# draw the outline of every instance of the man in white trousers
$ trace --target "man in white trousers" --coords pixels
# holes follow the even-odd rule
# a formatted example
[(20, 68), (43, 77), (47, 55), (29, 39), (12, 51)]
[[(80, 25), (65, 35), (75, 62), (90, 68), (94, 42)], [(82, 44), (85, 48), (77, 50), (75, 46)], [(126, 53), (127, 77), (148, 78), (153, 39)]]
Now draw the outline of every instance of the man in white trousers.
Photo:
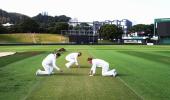
[(42, 65), (44, 69), (44, 71), (43, 71), (39, 69), (36, 71), (36, 75), (50, 75), (54, 73), (53, 70), (54, 68), (59, 71), (62, 72), (62, 70), (59, 70), (61, 69), (57, 66), (56, 65), (56, 60), (59, 56), (60, 58), (60, 53), (53, 53), (49, 54), (46, 58), (43, 59), (42, 64)]
[(90, 76), (94, 76), (96, 72), (96, 67), (101, 67), (102, 69), (102, 76), (111, 76), (116, 77), (117, 73), (115, 69), (109, 70), (109, 63), (101, 59), (97, 59), (89, 58), (87, 59), (90, 64), (92, 64), (91, 70), (90, 70), (89, 74)]
[(77, 60), (77, 57), (79, 57), (83, 54), (81, 52), (77, 52), (75, 53), (71, 53), (67, 55), (65, 59), (69, 62), (64, 65), (68, 68), (69, 68), (74, 64), (78, 66), (79, 68), (80, 66)]

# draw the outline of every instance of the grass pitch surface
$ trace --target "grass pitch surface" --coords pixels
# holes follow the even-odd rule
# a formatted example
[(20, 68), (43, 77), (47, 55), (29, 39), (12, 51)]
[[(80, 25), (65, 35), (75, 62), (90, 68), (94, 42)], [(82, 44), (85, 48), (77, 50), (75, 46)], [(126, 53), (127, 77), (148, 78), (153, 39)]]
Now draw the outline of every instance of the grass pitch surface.
[[(72, 45), (64, 46), (59, 46), (1, 46), (0, 51), (13, 51), (20, 52), (16, 55), (0, 58), (0, 62), (4, 61), (0, 65), (0, 78), (1, 76), (0, 85), (0, 100), (64, 100), (143, 100), (170, 100), (170, 66), (170, 46), (140, 46), (142, 45), (134, 46), (113, 45), (103, 46), (70, 46)], [(56, 71), (55, 70), (56, 74), (49, 76), (35, 76), (35, 72), (38, 68), (42, 69), (41, 62), (46, 55), (55, 48), (65, 47), (68, 51), (61, 56), (57, 61), (57, 63), (64, 72), (62, 73)], [(89, 77), (88, 74), (91, 66), (87, 63), (86, 59), (90, 56), (96, 58), (104, 59), (110, 63), (110, 68), (114, 68), (119, 72), (119, 76), (115, 78), (113, 77), (102, 77), (100, 68), (97, 69), (97, 74), (93, 77)], [(74, 65), (72, 68), (68, 69), (63, 65), (67, 62), (64, 59), (67, 54), (71, 52), (75, 52), (77, 51), (81, 51), (83, 55), (79, 59), (82, 68), (76, 68)], [(27, 52), (34, 52), (34, 55), (30, 54)], [(19, 55), (26, 55), (22, 57)]]

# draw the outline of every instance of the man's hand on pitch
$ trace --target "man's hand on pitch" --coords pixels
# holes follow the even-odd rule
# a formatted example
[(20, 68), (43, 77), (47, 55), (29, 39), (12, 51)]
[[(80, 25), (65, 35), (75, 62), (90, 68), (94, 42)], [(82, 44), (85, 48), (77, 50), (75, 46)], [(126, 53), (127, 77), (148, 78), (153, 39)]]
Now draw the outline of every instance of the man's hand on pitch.
[(78, 66), (79, 65), (77, 61), (76, 63), (74, 64)]
[(95, 76), (92, 74), (90, 75), (88, 76)]

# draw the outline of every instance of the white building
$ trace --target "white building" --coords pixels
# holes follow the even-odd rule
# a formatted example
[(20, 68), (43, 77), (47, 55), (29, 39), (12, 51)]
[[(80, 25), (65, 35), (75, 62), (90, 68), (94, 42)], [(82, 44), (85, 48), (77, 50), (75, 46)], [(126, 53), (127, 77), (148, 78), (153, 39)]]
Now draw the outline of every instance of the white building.
[(76, 18), (71, 19), (69, 21), (69, 25), (72, 25), (73, 27), (77, 26), (78, 22), (78, 19)]
[(2, 24), (2, 26), (9, 27), (14, 24), (6, 23), (4, 24)]
[(120, 20), (112, 20), (114, 21), (108, 20), (103, 21), (105, 22), (94, 21), (93, 24), (95, 28), (95, 32), (96, 31), (99, 29), (100, 29), (101, 26), (105, 24), (111, 24), (112, 25), (113, 24), (117, 26), (122, 28), (124, 33), (126, 33), (123, 35), (126, 35), (128, 31), (132, 26), (132, 22), (127, 19), (124, 19)]

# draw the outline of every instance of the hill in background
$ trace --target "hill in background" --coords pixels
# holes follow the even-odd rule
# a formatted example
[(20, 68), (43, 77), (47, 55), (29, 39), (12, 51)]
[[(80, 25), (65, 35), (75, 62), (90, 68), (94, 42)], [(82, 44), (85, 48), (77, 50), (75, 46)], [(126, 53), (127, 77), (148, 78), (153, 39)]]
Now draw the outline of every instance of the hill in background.
[(10, 13), (5, 11), (1, 9), (0, 10), (0, 24), (9, 23), (16, 24), (21, 22), (25, 19), (30, 17), (27, 16), (19, 13)]
[(9, 23), (15, 24), (19, 23), (28, 18), (32, 18), (34, 20), (39, 23), (47, 23), (51, 24), (53, 21), (53, 23), (56, 22), (68, 22), (71, 18), (64, 15), (56, 16), (52, 17), (54, 16), (49, 16), (48, 14), (44, 13), (40, 13), (37, 15), (33, 17), (30, 17), (23, 14), (17, 13), (12, 13), (5, 11), (1, 9), (0, 10), (0, 24)]
[[(66, 23), (72, 18), (65, 15), (53, 16), (49, 16), (48, 13), (40, 13), (37, 15), (33, 17), (30, 17), (22, 14), (16, 13), (10, 13), (5, 11), (1, 9), (0, 8), (0, 34), (13, 33), (31, 33), (29, 32), (36, 33), (49, 33), (60, 34), (61, 29), (62, 30), (66, 30), (70, 28), (69, 27), (68, 23)], [(7, 23), (14, 24), (9, 27), (6, 27), (2, 25), (1, 24), (5, 24)]]

